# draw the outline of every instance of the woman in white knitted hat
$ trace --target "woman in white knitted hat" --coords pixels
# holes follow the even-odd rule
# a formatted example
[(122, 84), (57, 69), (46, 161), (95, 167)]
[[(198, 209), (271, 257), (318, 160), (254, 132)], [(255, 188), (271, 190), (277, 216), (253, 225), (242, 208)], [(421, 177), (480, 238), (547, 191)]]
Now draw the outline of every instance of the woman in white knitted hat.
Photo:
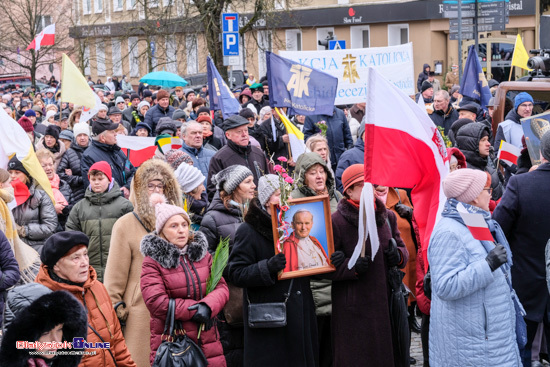
[[(198, 231), (206, 208), (207, 203), (206, 190), (204, 184), (205, 178), (201, 171), (195, 167), (185, 163), (181, 163), (174, 173), (182, 190), (184, 203), (184, 208), (190, 216), (193, 229)], [(205, 205), (192, 205), (195, 203), (200, 203)]]
[[(511, 288), (510, 266), (512, 265), (512, 257), (508, 243), (498, 223), (492, 219), (489, 210), (489, 202), (491, 198), (491, 179), (487, 172), (465, 168), (451, 172), (443, 182), (443, 190), (448, 199), (442, 213), (442, 218), (434, 228), (428, 250), (428, 258), (431, 274), (431, 313), (429, 342), (430, 366), (522, 366), (516, 336), (515, 295)], [(492, 234), (493, 241), (474, 239), (480, 236), (476, 233), (486, 226)], [(479, 223), (474, 224), (467, 218), (468, 214), (477, 214)]]
[[(170, 299), (176, 299), (175, 320), (180, 321), (188, 337), (201, 346), (210, 366), (222, 367), (226, 366), (223, 350), (217, 328), (213, 326), (215, 317), (225, 305), (229, 297), (228, 288), (223, 277), (210, 293), (206, 293), (207, 282), (211, 272), (212, 258), (208, 251), (208, 244), (204, 235), (200, 232), (190, 231), (190, 218), (181, 207), (167, 204), (164, 196), (156, 193), (151, 195), (151, 202), (155, 209), (156, 219), (154, 232), (145, 236), (141, 242), (141, 251), (144, 256), (140, 284), (144, 301), (151, 315), (151, 347), (150, 362), (153, 363), (158, 348), (161, 342)], [(199, 329), (204, 323), (205, 329), (200, 336), (200, 343), (198, 339)]]

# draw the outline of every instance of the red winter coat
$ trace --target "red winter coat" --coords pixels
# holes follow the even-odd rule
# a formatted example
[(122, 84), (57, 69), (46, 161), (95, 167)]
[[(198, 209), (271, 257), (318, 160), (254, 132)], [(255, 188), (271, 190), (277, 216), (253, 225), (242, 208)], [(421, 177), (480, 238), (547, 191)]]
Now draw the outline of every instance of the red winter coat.
[[(202, 232), (195, 232), (193, 241), (187, 246), (187, 251), (183, 256), (178, 248), (174, 245), (154, 234), (146, 235), (141, 242), (141, 251), (145, 257), (143, 263), (141, 277), (141, 289), (144, 301), (151, 315), (150, 327), (151, 331), (151, 351), (150, 360), (152, 365), (162, 337), (170, 297), (176, 299), (175, 319), (183, 322), (183, 327), (192, 341), (197, 342), (198, 326), (191, 318), (196, 311), (189, 311), (188, 307), (200, 302), (208, 305), (211, 309), (213, 318), (222, 310), (229, 298), (229, 293), (225, 280), (222, 278), (214, 290), (205, 296), (207, 282), (212, 264), (212, 256), (207, 252), (208, 244)], [(224, 355), (217, 328), (213, 326), (210, 330), (201, 332), (201, 346), (210, 366), (215, 367), (226, 366)], [(193, 283), (187, 281), (191, 275)]]

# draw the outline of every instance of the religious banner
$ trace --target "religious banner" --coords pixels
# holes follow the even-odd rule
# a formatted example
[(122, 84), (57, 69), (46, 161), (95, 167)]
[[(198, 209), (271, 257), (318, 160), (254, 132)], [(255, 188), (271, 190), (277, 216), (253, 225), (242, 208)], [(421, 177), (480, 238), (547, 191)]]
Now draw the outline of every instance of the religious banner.
[(352, 104), (366, 101), (366, 91), (367, 71), (370, 66), (375, 69), (386, 79), (407, 95), (414, 95), (416, 82), (414, 73), (412, 42), (406, 44), (386, 47), (355, 49), (329, 50), (299, 51), (280, 51), (279, 55), (308, 67), (319, 70), (338, 78), (338, 85), (335, 104)]

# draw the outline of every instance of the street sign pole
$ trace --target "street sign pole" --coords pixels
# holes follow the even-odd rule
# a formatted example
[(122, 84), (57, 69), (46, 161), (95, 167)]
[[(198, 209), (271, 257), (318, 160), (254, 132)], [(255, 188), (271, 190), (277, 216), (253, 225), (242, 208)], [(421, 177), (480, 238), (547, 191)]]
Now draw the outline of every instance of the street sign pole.
[(478, 30), (478, 11), (479, 13), (478, 6), (478, 0), (475, 0), (475, 9), (474, 24), (474, 28), (475, 46), (475, 50), (477, 54), (479, 52), (478, 45), (478, 37), (479, 39)]
[(458, 49), (459, 55), (458, 59), (459, 63), (459, 84), (460, 84), (462, 77), (462, 0), (458, 0), (458, 39), (459, 51)]

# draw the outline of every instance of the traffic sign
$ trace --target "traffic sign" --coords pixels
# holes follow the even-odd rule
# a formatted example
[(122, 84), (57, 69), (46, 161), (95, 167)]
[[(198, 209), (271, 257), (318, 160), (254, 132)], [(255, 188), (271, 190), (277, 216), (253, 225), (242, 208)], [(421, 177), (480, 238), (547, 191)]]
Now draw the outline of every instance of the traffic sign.
[[(509, 18), (502, 16), (495, 16), (491, 17), (479, 17), (477, 18), (478, 24), (492, 24), (503, 23), (507, 24), (509, 22)], [(462, 25), (473, 25), (474, 23), (474, 18), (464, 18), (463, 16), (462, 21)], [(449, 21), (450, 27), (457, 27), (459, 22), (458, 23), (458, 19), (450, 19)]]
[[(462, 32), (474, 32), (474, 25), (463, 25), (461, 29)], [(449, 29), (450, 33), (458, 33), (458, 25), (456, 26), (450, 26), (450, 28)]]
[(237, 32), (225, 32), (227, 33), (222, 33), (223, 55), (224, 56), (239, 56), (239, 33)]
[(504, 23), (494, 23), (492, 24), (479, 24), (478, 27), (478, 32), (486, 32), (500, 30), (500, 31), (505, 30), (506, 26), (506, 24)]
[(346, 41), (344, 40), (330, 40), (329, 43), (329, 50), (333, 50), (346, 49)]
[(239, 14), (237, 13), (222, 13), (222, 31), (223, 33), (230, 32), (238, 32), (239, 28)]
[[(471, 39), (475, 38), (474, 37), (474, 34), (469, 32), (468, 33), (464, 33), (463, 31), (462, 36), (462, 40)], [(450, 33), (449, 35), (449, 39), (452, 40), (458, 40), (458, 33)]]

